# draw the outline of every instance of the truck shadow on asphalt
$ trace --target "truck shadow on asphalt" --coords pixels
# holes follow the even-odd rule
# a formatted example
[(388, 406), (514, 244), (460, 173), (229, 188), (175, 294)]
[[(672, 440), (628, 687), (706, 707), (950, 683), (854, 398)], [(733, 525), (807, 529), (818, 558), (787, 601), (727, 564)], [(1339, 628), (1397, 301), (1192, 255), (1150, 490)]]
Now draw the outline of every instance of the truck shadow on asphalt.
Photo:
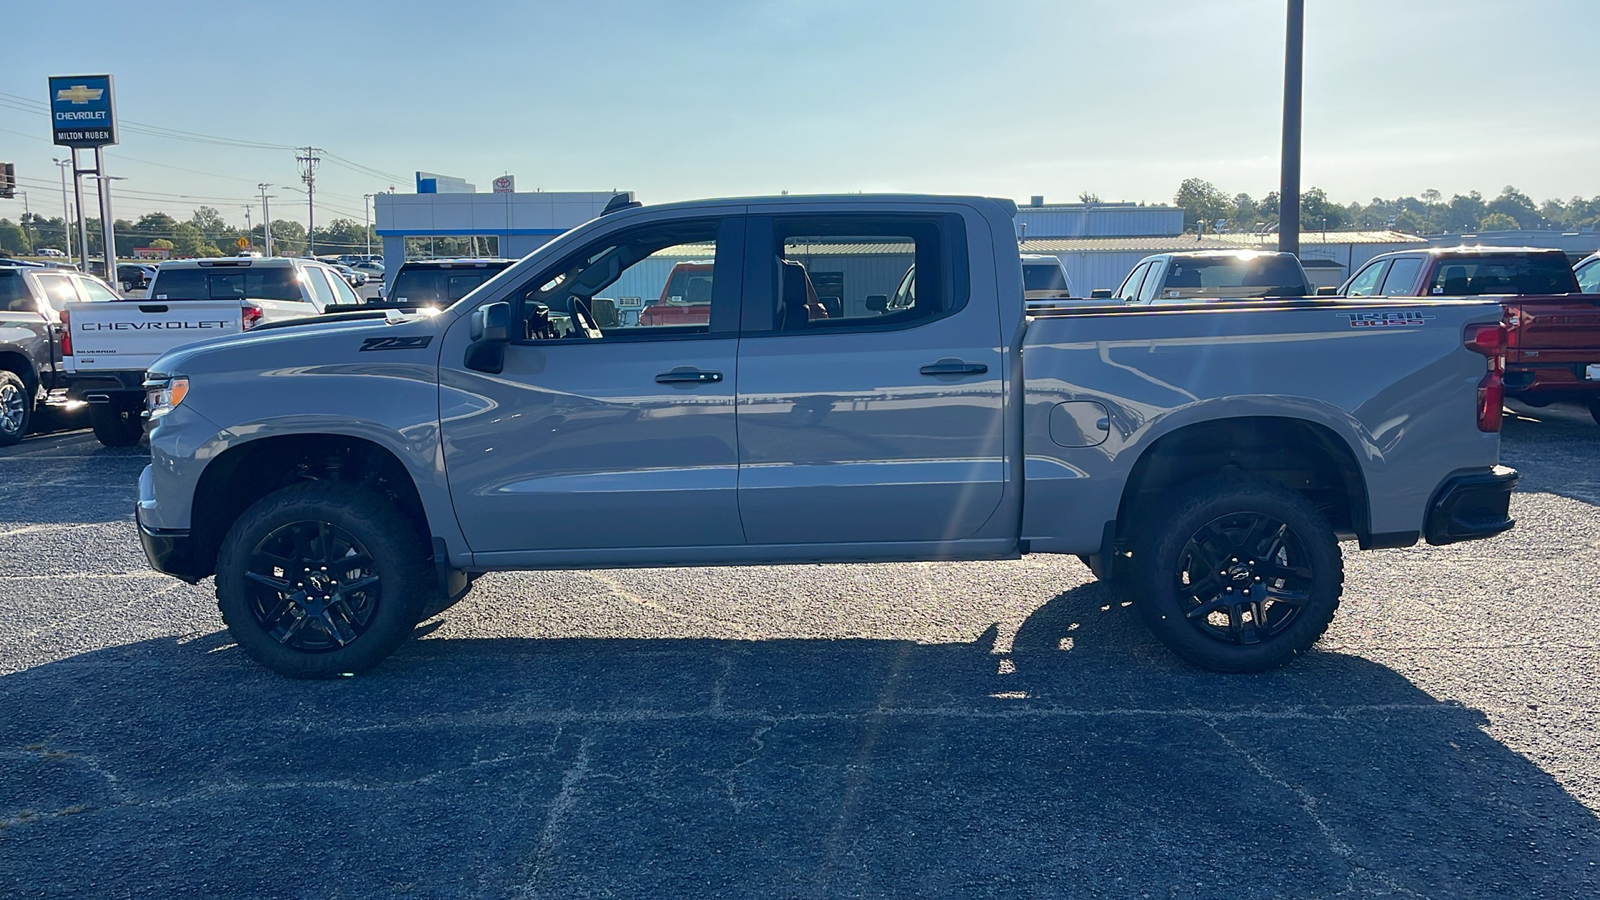
[[(1288, 669), (1257, 676), (1215, 676), (1173, 661), (1098, 584), (1062, 593), (1029, 617), (1006, 647), (994, 628), (969, 643), (931, 645), (889, 640), (465, 639), (425, 636), (368, 675), (332, 682), (292, 682), (261, 671), (219, 633), (188, 640), (157, 639), (93, 652), (0, 677), (0, 895), (16, 896), (165, 895), (187, 892), (212, 896), (1012, 896), (1309, 897), (1398, 894), (1449, 897), (1586, 897), (1600, 895), (1600, 821), (1542, 770), (1485, 734), (1482, 712), (1431, 698), (1394, 671), (1356, 656), (1314, 652)], [(474, 614), (470, 600), (445, 616)]]

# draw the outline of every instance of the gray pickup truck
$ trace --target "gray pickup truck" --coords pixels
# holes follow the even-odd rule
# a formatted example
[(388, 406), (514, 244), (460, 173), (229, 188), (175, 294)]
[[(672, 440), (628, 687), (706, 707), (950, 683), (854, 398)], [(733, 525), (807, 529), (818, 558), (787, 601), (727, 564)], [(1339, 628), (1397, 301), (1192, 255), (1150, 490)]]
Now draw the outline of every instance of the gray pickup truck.
[[(1310, 649), (1331, 621), (1342, 589), (1341, 538), (1372, 549), (1483, 538), (1506, 530), (1515, 472), (1498, 466), (1500, 407), (1490, 405), (1504, 343), (1496, 302), (1296, 299), (1152, 308), (1072, 308), (1027, 315), (1011, 202), (971, 197), (851, 196), (705, 201), (612, 211), (559, 237), (442, 311), (348, 313), (266, 327), (173, 350), (149, 368), (152, 464), (141, 475), (136, 520), (153, 567), (191, 582), (214, 574), (222, 617), (242, 649), (286, 676), (325, 677), (367, 669), (395, 651), (421, 620), (462, 597), (478, 574), (495, 570), (1017, 558), (1024, 553), (1073, 553), (1134, 600), (1153, 632), (1179, 655), (1210, 669), (1256, 672)], [(709, 314), (642, 324), (597, 311), (656, 297), (675, 266), (710, 261)], [(885, 302), (910, 277), (909, 303)]]

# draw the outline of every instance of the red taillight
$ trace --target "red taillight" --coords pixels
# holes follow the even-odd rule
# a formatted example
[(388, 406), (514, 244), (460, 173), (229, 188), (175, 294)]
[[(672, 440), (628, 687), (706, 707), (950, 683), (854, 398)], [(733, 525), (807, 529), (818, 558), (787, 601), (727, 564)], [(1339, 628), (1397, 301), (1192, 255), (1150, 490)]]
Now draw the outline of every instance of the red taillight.
[(1488, 370), (1477, 387), (1477, 425), (1480, 431), (1487, 433), (1499, 432), (1501, 428), (1502, 409), (1504, 401), (1504, 385), (1503, 376), (1508, 332), (1506, 326), (1500, 323), (1469, 325), (1465, 332), (1464, 343), (1467, 348), (1486, 357)]
[(63, 356), (73, 355), (70, 331), (70, 320), (68, 311), (62, 310), (60, 314), (61, 324), (62, 329), (61, 336), (61, 351)]
[(262, 309), (252, 304), (246, 303), (241, 306), (242, 326), (242, 330), (248, 330), (261, 322), (263, 314)]

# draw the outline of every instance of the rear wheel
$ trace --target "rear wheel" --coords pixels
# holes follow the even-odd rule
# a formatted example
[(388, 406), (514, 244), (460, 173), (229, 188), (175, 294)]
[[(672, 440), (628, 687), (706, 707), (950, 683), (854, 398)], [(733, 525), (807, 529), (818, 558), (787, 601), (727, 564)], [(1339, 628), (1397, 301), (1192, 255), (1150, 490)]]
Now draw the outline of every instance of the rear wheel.
[(352, 486), (328, 482), (313, 482), (282, 489), (257, 502), (237, 520), (224, 540), (218, 557), (216, 587), (219, 609), (233, 639), (256, 661), (279, 674), (300, 678), (325, 678), (363, 671), (384, 660), (412, 633), (425, 608), (438, 601), (439, 588), (422, 537), (384, 496)]
[(34, 402), (24, 382), (16, 373), (0, 369), (0, 446), (13, 445), (21, 441), (27, 432), (32, 418)]
[(1276, 667), (1309, 650), (1326, 630), (1337, 608), (1343, 581), (1342, 561), (1333, 529), (1304, 496), (1269, 482), (1242, 481), (1199, 487), (1182, 496), (1137, 552), (1139, 588), (1136, 604), (1151, 632), (1181, 657), (1204, 668), (1228, 672), (1257, 672)]
[(89, 409), (91, 425), (98, 441), (108, 447), (125, 447), (137, 444), (143, 433), (143, 423), (139, 410), (114, 402), (91, 404)]

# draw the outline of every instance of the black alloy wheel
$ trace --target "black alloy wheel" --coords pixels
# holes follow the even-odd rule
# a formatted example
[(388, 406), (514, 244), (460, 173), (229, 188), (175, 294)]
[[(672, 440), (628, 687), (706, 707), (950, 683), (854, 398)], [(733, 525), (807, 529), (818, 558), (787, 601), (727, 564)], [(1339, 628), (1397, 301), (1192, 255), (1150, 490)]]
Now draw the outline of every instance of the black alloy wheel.
[(1285, 633), (1308, 603), (1315, 573), (1301, 538), (1286, 523), (1263, 513), (1241, 513), (1214, 518), (1193, 534), (1185, 544), (1176, 577), (1186, 620), (1205, 636), (1229, 644), (1255, 644)]
[(1154, 635), (1182, 658), (1208, 669), (1227, 672), (1257, 672), (1276, 667), (1309, 650), (1327, 629), (1337, 609), (1343, 582), (1343, 566), (1334, 529), (1305, 496), (1271, 482), (1245, 479), (1196, 485), (1164, 502), (1160, 520), (1147, 518), (1148, 528), (1141, 534), (1132, 559), (1135, 606)]
[(262, 539), (251, 553), (245, 574), (250, 592), (248, 608), (257, 626), (278, 643), (301, 653), (323, 653), (343, 648), (362, 636), (371, 627), (382, 597), (382, 580), (366, 547), (350, 533), (323, 521), (298, 521), (281, 526)]

